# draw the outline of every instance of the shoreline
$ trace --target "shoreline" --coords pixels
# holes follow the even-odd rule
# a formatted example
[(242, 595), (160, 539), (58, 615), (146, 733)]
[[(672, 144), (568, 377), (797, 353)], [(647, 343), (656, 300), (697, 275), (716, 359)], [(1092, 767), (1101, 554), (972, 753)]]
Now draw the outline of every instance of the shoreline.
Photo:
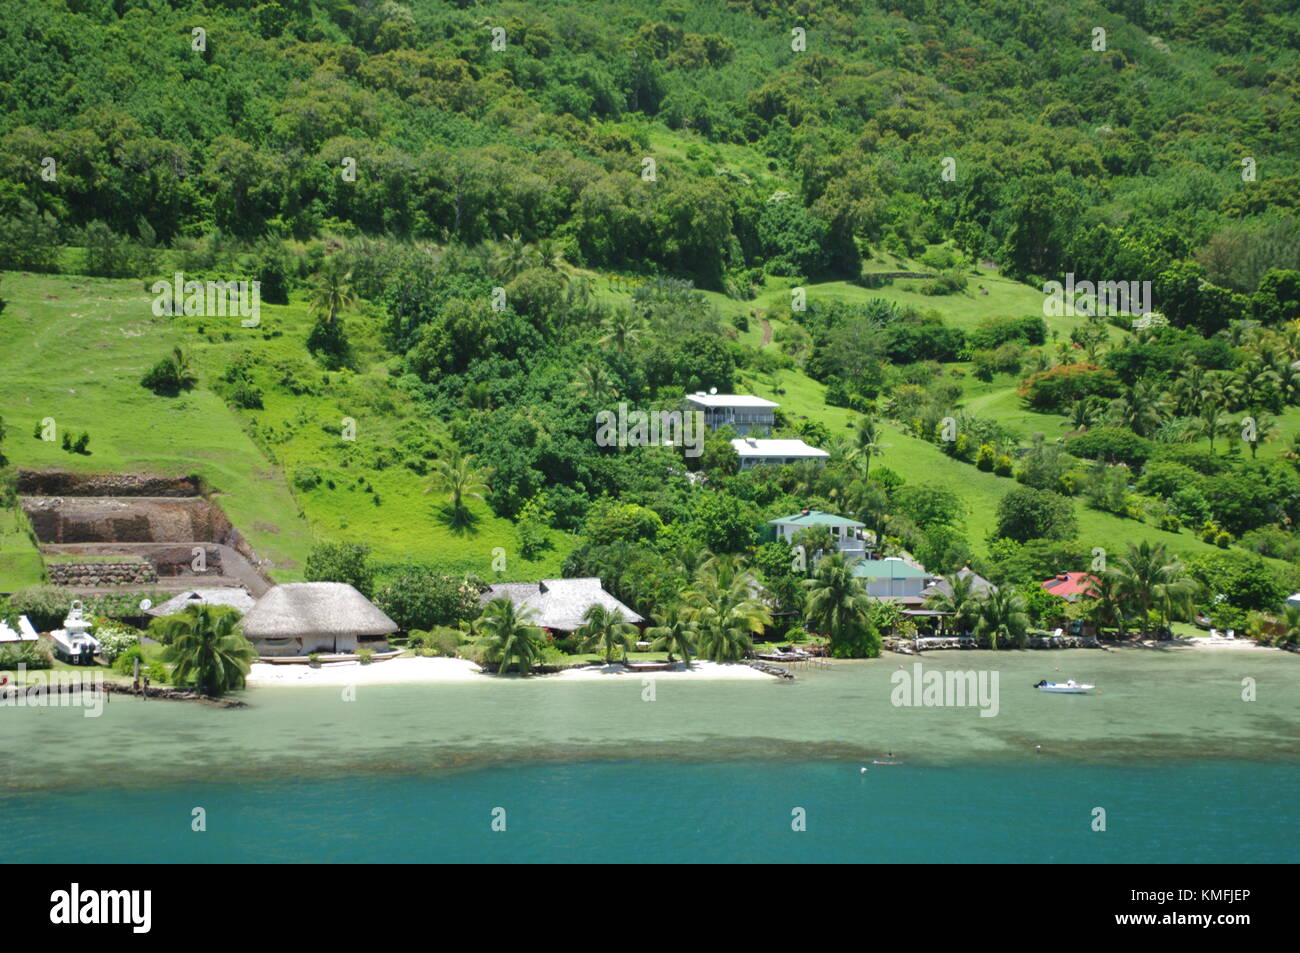
[[(525, 677), (517, 675), (499, 676), (485, 672), (477, 663), (465, 659), (415, 656), (398, 658), (362, 665), (358, 662), (331, 663), (315, 669), (305, 665), (279, 665), (268, 663), (253, 663), (247, 679), (247, 688), (282, 687), (303, 687), (402, 684), (455, 684), (521, 681)], [(555, 673), (527, 676), (528, 681), (550, 681), (565, 682), (603, 680), (638, 681), (643, 678), (678, 680), (779, 681), (775, 677), (743, 663), (718, 663), (694, 660), (689, 671), (680, 661), (673, 669), (640, 672), (624, 668), (621, 663), (575, 667)]]

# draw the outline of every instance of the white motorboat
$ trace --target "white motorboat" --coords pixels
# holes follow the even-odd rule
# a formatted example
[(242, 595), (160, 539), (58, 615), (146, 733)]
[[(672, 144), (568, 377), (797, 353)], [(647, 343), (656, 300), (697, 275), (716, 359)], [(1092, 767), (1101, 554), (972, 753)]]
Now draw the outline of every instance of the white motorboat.
[(1094, 689), (1094, 685), (1078, 683), (1071, 679), (1063, 683), (1054, 683), (1043, 680), (1033, 686), (1042, 691), (1051, 693), (1084, 694)]

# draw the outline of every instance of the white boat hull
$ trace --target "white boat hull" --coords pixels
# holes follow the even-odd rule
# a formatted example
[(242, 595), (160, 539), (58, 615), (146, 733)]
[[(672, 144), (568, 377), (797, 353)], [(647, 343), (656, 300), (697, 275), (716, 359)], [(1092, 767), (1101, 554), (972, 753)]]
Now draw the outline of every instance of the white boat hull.
[(1080, 684), (1072, 682), (1065, 683), (1041, 683), (1035, 686), (1041, 691), (1050, 693), (1071, 694), (1086, 694), (1096, 687), (1088, 684)]

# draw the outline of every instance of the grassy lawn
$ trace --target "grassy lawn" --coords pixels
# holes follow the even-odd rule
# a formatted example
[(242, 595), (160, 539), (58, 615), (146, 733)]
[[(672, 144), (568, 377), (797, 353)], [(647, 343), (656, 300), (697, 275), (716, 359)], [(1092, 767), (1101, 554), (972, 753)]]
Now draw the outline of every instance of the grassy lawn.
[[(138, 281), (7, 273), (3, 281), (9, 302), (4, 317), (5, 348), (0, 349), (0, 398), (11, 433), (5, 451), (17, 467), (55, 467), (91, 472), (149, 472), (203, 475), (233, 522), (282, 581), (297, 580), (314, 537), (370, 543), (377, 561), (425, 560), (447, 571), (491, 572), (494, 548), (507, 551), (505, 580), (556, 576), (571, 545), (566, 534), (553, 534), (554, 548), (532, 563), (509, 556), (517, 550), (514, 528), (479, 502), (471, 503), (477, 525), (465, 533), (453, 532), (436, 518), (442, 499), (425, 493), (427, 479), (384, 457), (396, 430), (410, 420), (435, 433), (439, 424), (421, 418), (417, 408), (390, 384), (375, 341), (377, 316), (365, 310), (345, 317), (357, 354), (357, 370), (319, 376), (302, 348), (312, 320), (304, 304), (262, 305), (260, 328), (241, 328), (238, 318), (156, 317), (150, 309), (151, 297)], [(190, 353), (200, 386), (177, 397), (158, 397), (138, 384), (146, 369), (179, 344)], [(264, 410), (234, 410), (211, 387), (241, 350), (260, 360), (254, 376), (264, 394)], [(39, 561), (0, 524), (0, 591), (39, 581)], [(75, 454), (33, 436), (33, 428), (45, 417), (53, 418), (59, 431), (90, 432), (89, 454)], [(316, 381), (308, 393), (293, 394), (278, 386), (279, 364), (295, 366), (302, 377)], [(324, 476), (320, 484), (298, 492), (289, 482), (295, 471), (312, 467)], [(343, 418), (355, 420), (355, 441), (341, 440)]]
[(26, 517), (18, 507), (0, 511), (0, 593), (11, 592), (34, 585), (38, 585), (45, 581), (45, 571), (41, 555), (30, 534)]

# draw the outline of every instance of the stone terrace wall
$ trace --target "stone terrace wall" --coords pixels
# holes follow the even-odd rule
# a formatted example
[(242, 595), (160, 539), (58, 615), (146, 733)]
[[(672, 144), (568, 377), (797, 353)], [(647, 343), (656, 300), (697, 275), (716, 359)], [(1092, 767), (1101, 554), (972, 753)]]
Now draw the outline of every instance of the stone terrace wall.
[(180, 477), (145, 474), (89, 474), (55, 470), (20, 470), (18, 474), (18, 495), (55, 497), (78, 496), (109, 497), (195, 497), (203, 494), (202, 479), (194, 475)]

